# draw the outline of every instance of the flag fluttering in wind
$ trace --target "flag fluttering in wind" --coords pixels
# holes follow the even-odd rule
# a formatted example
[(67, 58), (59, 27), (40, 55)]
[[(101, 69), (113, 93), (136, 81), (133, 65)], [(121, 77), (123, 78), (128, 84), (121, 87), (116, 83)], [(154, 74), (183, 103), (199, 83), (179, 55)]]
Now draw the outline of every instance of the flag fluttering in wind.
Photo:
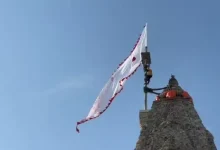
[(142, 60), (141, 56), (141, 52), (145, 52), (145, 47), (147, 47), (147, 26), (145, 26), (133, 49), (130, 54), (119, 66), (112, 75), (111, 77), (105, 85), (103, 89), (102, 89), (88, 115), (86, 118), (78, 122), (76, 128), (77, 132), (79, 132), (78, 125), (79, 125), (88, 121), (94, 119), (98, 117), (104, 112), (105, 112), (114, 100), (117, 95), (123, 90), (123, 87), (128, 79), (133, 75), (141, 64), (141, 60)]

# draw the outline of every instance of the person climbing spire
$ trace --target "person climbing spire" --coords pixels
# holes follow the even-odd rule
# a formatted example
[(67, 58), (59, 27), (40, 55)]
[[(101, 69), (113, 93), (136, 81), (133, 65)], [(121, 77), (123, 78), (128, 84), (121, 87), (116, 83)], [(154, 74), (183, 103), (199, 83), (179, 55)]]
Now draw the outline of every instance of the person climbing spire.
[(152, 70), (148, 65), (147, 70), (147, 77), (146, 75), (147, 81), (147, 86), (150, 82), (151, 77), (152, 79), (153, 74)]
[(149, 65), (145, 65), (144, 67), (145, 75), (145, 85), (148, 85), (149, 84), (151, 79), (153, 75), (153, 74), (152, 70)]

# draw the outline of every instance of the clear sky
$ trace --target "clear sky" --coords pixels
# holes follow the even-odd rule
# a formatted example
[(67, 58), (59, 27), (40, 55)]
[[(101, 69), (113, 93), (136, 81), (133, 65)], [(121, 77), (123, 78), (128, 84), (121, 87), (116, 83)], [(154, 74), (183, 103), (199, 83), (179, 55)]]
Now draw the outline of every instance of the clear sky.
[[(220, 76), (219, 61), (220, 17), (219, 0), (148, 0), (142, 0), (136, 1), (124, 0), (26, 0), (0, 0), (0, 7), (0, 122), (0, 150), (133, 150), (139, 135), (139, 110), (143, 108), (143, 72), (141, 68), (126, 84), (124, 91), (120, 94), (108, 110), (99, 118), (80, 126), (81, 134), (76, 134), (75, 129), (75, 123), (86, 116), (100, 91), (118, 65), (130, 52), (143, 28), (144, 24), (148, 22), (149, 47), (152, 55), (152, 68), (155, 73), (151, 83), (151, 87), (162, 87), (167, 84), (171, 74), (175, 75), (182, 87), (190, 93), (194, 100), (196, 109), (208, 130), (215, 136), (215, 143), (220, 149), (220, 121), (219, 117), (220, 111), (219, 107), (220, 103), (219, 94)], [(149, 105), (151, 105), (155, 97), (151, 95)]]

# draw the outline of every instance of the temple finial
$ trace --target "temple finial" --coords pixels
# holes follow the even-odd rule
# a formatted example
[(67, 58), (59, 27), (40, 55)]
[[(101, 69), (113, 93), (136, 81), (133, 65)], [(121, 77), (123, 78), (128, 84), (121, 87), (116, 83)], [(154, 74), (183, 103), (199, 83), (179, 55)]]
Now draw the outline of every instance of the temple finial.
[(168, 85), (174, 87), (175, 86), (179, 86), (179, 84), (174, 75), (171, 74), (171, 77), (169, 81)]

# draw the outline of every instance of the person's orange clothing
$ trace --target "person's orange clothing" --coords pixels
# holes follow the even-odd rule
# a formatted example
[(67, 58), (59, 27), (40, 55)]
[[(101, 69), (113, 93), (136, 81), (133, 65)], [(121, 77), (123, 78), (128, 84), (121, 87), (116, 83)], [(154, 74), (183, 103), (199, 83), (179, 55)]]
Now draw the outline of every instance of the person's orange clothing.
[(147, 72), (147, 76), (152, 76), (153, 74), (152, 69), (148, 68)]

